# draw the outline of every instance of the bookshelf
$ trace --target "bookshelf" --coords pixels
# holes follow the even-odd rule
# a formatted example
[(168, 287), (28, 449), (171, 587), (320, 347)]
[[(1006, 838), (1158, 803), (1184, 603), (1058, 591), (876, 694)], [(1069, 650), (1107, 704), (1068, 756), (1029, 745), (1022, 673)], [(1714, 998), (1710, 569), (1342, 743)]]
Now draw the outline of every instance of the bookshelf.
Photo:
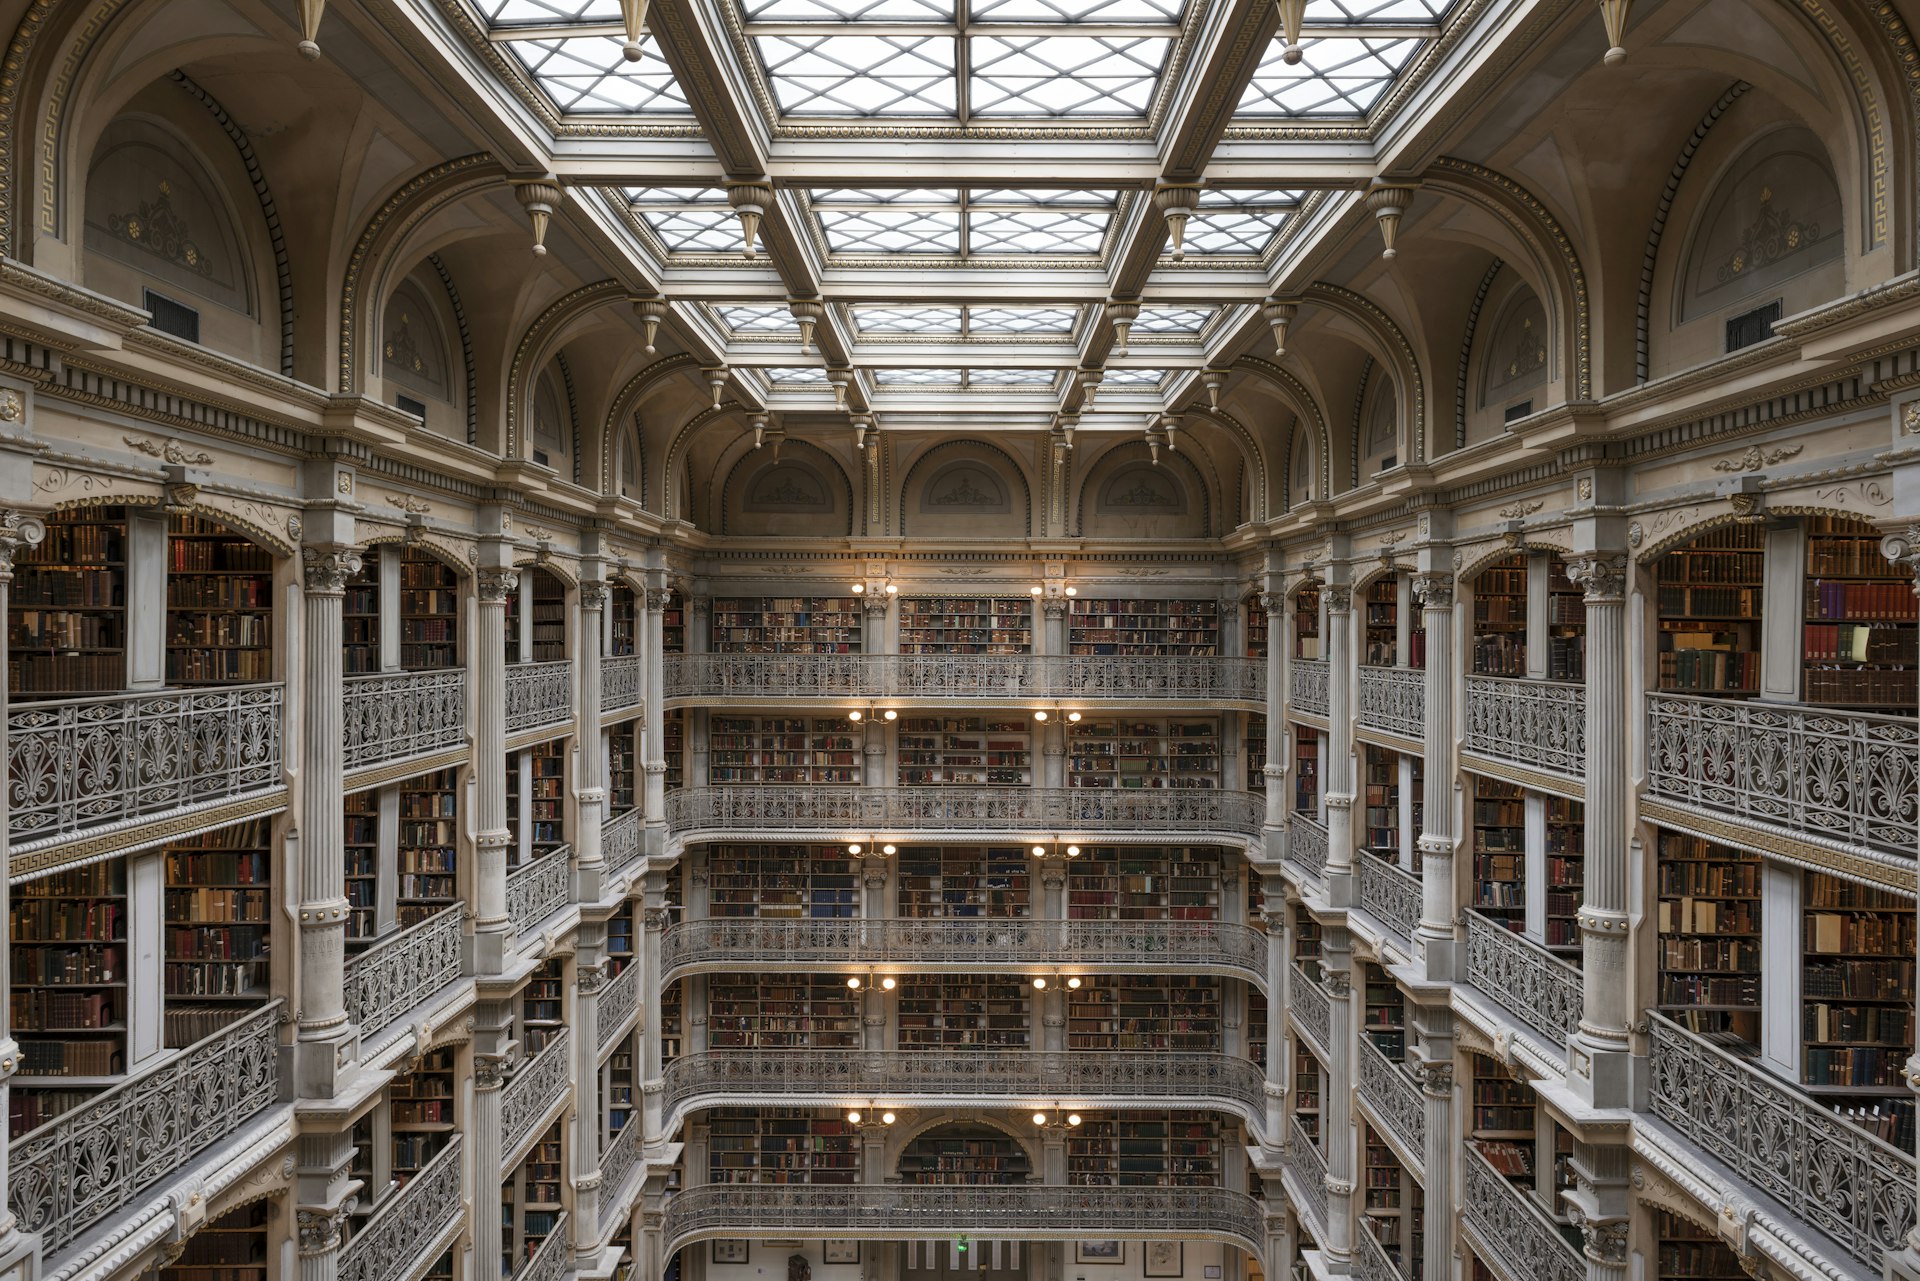
[(377, 548), (369, 548), (363, 555), (360, 570), (345, 582), (342, 611), (343, 672), (347, 676), (376, 673), (382, 669), (380, 626), (380, 556)]
[(1295, 725), (1292, 730), (1294, 753), (1294, 808), (1296, 812), (1317, 816), (1319, 809), (1320, 777), (1320, 734), (1312, 728)]
[[(1264, 794), (1266, 784), (1264, 769), (1267, 763), (1267, 715), (1260, 713), (1249, 713), (1245, 719), (1244, 732), (1244, 779), (1247, 790)], [(1267, 658), (1269, 651), (1269, 616), (1255, 595), (1243, 602), (1243, 616), (1245, 620), (1245, 657), (1258, 660)]]
[(1542, 937), (1546, 946), (1578, 965), (1582, 946), (1577, 917), (1584, 889), (1584, 804), (1549, 795), (1545, 799), (1546, 817), (1545, 840), (1546, 895)]
[(520, 992), (520, 1036), (527, 1059), (538, 1055), (565, 1027), (565, 998), (566, 988), (565, 961), (559, 957), (540, 962)]
[(634, 590), (625, 582), (616, 579), (608, 582), (608, 596), (606, 606), (608, 626), (606, 655), (610, 657), (628, 656), (638, 653), (638, 604)]
[(166, 1039), (170, 1046), (183, 1047), (211, 1033), (238, 1013), (231, 1007), (209, 1011), (172, 1008), (174, 1000), (258, 1005), (269, 999), (271, 985), (268, 964), (272, 910), (271, 821), (259, 818), (165, 846), (166, 886), (164, 898), (165, 940), (164, 987), (167, 1000)]
[(638, 934), (636, 926), (636, 901), (630, 898), (625, 900), (615, 914), (607, 919), (604, 949), (606, 955), (607, 977), (611, 979), (619, 976), (637, 955)]
[(1806, 518), (1806, 574), (1802, 639), (1804, 701), (1816, 705), (1875, 709), (1909, 715), (1920, 692), (1920, 599), (1915, 596), (1911, 578), (1896, 571), (1880, 552), (1880, 532), (1865, 522), (1843, 517), (1821, 516)]
[(1681, 833), (1661, 831), (1658, 838), (1659, 1012), (1677, 1023), (1736, 1052), (1759, 1047), (1761, 984), (1761, 860), (1757, 855)]
[(1361, 962), (1365, 1004), (1363, 1028), (1379, 1050), (1391, 1061), (1396, 1063), (1404, 1061), (1406, 1046), (1406, 1015), (1404, 994), (1390, 975), (1380, 966), (1371, 962)]
[(961, 975), (926, 975), (903, 980), (899, 985), (898, 1022), (899, 1049), (907, 1050), (945, 1050), (990, 1047), (1025, 1049), (1030, 1047), (1029, 985), (1017, 979), (985, 979)]
[(114, 505), (48, 513), (44, 540), (37, 546), (17, 548), (8, 622), (8, 693), (23, 698), (65, 697), (118, 691), (125, 686), (127, 633), (126, 596), (128, 534), (125, 510)]
[(418, 1068), (395, 1078), (387, 1090), (391, 1136), (391, 1177), (401, 1187), (447, 1146), (455, 1129), (455, 1051), (449, 1047), (423, 1055)]
[(372, 941), (378, 932), (379, 807), (377, 790), (369, 789), (347, 795), (343, 802), (343, 837), (345, 890), (350, 909), (347, 933), (348, 947)]
[(1802, 979), (1803, 1085), (1816, 1094), (1859, 1096), (1859, 1104), (1836, 1105), (1868, 1129), (1880, 1131), (1890, 1142), (1912, 1144), (1913, 1095), (1900, 1074), (1914, 1046), (1915, 912), (1913, 900), (1826, 874), (1806, 872), (1803, 899), (1805, 961)]
[(685, 604), (678, 591), (672, 593), (662, 612), (662, 653), (686, 653)]
[(1537, 1106), (1532, 1088), (1509, 1077), (1494, 1059), (1475, 1053), (1469, 1053), (1471, 1114), (1469, 1140), (1499, 1173), (1530, 1194), (1536, 1180)]
[(639, 749), (638, 745), (644, 722), (638, 718), (615, 725), (608, 735), (608, 808), (610, 816), (617, 816), (637, 807), (642, 799)]
[(1292, 614), (1294, 658), (1316, 660), (1324, 657), (1320, 627), (1321, 588), (1316, 584), (1302, 586), (1294, 595)]
[[(523, 571), (519, 588), (508, 594), (505, 634), (507, 663), (561, 661), (567, 657), (566, 588), (559, 578), (546, 570), (534, 567)], [(527, 645), (523, 645), (523, 610), (531, 614), (526, 620)]]
[(902, 918), (1024, 918), (1032, 915), (1031, 878), (1025, 850), (1019, 846), (903, 846), (898, 854), (898, 912)]
[(900, 1181), (910, 1184), (977, 1185), (1010, 1185), (1027, 1183), (1033, 1170), (1024, 1150), (1008, 1133), (980, 1124), (945, 1125), (910, 1140), (900, 1155)]
[(271, 680), (273, 673), (273, 558), (270, 551), (219, 523), (196, 516), (175, 513), (169, 518), (165, 679), (172, 686), (199, 686)]
[(711, 645), (714, 652), (812, 654), (861, 653), (862, 631), (860, 601), (853, 597), (803, 598), (779, 597), (775, 598), (715, 598), (711, 603)]
[(843, 718), (721, 716), (713, 715), (709, 732), (708, 781), (713, 784), (856, 784), (861, 782), (863, 739), (856, 727)]
[(1258, 594), (1249, 596), (1242, 601), (1242, 616), (1245, 620), (1244, 655), (1249, 658), (1262, 659), (1268, 657), (1270, 638), (1269, 618), (1266, 610), (1261, 606)]
[(602, 1069), (601, 1092), (604, 1122), (601, 1135), (602, 1151), (634, 1119), (637, 1081), (633, 1040), (630, 1034), (621, 1040), (607, 1057)]
[(1325, 1074), (1318, 1058), (1302, 1041), (1294, 1040), (1294, 1113), (1307, 1137), (1317, 1143), (1320, 1138), (1321, 1094)]
[(156, 1270), (160, 1281), (267, 1281), (271, 1273), (269, 1246), (269, 1222), (274, 1208), (269, 1201), (259, 1199), (206, 1224), (186, 1240), (177, 1260)]
[(561, 1122), (556, 1122), (533, 1146), (519, 1166), (501, 1185), (502, 1275), (506, 1276), (529, 1260), (555, 1228), (564, 1208), (561, 1198), (562, 1181), (565, 1176)]
[(1548, 679), (1583, 683), (1585, 676), (1586, 609), (1583, 590), (1568, 578), (1566, 562), (1556, 554), (1548, 559)]
[(1269, 1024), (1267, 1005), (1264, 994), (1249, 988), (1246, 1005), (1246, 1022), (1245, 1053), (1251, 1061), (1263, 1067), (1267, 1064), (1267, 1043)]
[(530, 858), (535, 860), (566, 843), (566, 739), (555, 739), (526, 749), (529, 767)]
[(899, 653), (909, 655), (1025, 655), (1032, 651), (1032, 603), (1029, 597), (990, 598), (946, 597), (900, 598)]
[(1398, 603), (1399, 593), (1397, 576), (1388, 573), (1369, 584), (1363, 602), (1362, 665), (1388, 667), (1395, 666), (1398, 660)]
[(1524, 932), (1527, 924), (1525, 800), (1523, 790), (1515, 784), (1481, 777), (1473, 777), (1473, 830), (1474, 890), (1472, 905), (1481, 915), (1517, 933)]
[[(661, 993), (658, 1014), (662, 1067), (680, 1056), (684, 1024), (684, 984), (679, 982), (669, 983)], [(650, 1010), (643, 1018), (652, 1015)]]
[(1161, 1115), (1150, 1113), (1090, 1113), (1067, 1136), (1068, 1183), (1080, 1186), (1219, 1186), (1224, 1143), (1218, 1121), (1207, 1113), (1176, 1111)]
[(1655, 1210), (1653, 1226), (1656, 1237), (1657, 1281), (1743, 1281), (1748, 1275), (1733, 1250), (1715, 1233), (1689, 1220), (1665, 1210)]
[(457, 856), (458, 799), (456, 770), (446, 769), (418, 776), (402, 783), (399, 798), (397, 917), (402, 929), (423, 920), (458, 899)]
[(1116, 789), (1212, 789), (1220, 786), (1222, 744), (1218, 717), (1186, 717), (1141, 719), (1086, 718), (1068, 728), (1069, 784), (1077, 788)]
[(1222, 852), (1213, 846), (1095, 846), (1084, 849), (1081, 858), (1068, 865), (1067, 912), (1068, 919), (1126, 921), (1219, 919), (1226, 878)]
[(1392, 1149), (1369, 1124), (1360, 1123), (1364, 1196), (1361, 1218), (1362, 1230), (1369, 1231), (1399, 1265), (1402, 1274), (1414, 1279), (1419, 1275), (1424, 1223), (1421, 1190)]
[(460, 667), (460, 623), (459, 576), (455, 570), (421, 549), (408, 546), (401, 555), (400, 576), (401, 667), (410, 672)]
[(1527, 639), (1529, 604), (1529, 575), (1528, 556), (1518, 552), (1495, 563), (1476, 576), (1473, 585), (1473, 628), (1472, 671), (1476, 674), (1509, 677), (1527, 676)]
[(1160, 1050), (1201, 1053), (1217, 1052), (1220, 1042), (1220, 982), (1212, 976), (1128, 976), (1107, 977), (1066, 993), (1067, 1047), (1071, 1051)]
[(125, 1073), (128, 998), (127, 941), (127, 867), (125, 859), (111, 859), (13, 885), (9, 916), (12, 976), (10, 995), (11, 1029), (21, 1045), (21, 1064), (15, 1097), (36, 1078), (80, 1078), (95, 1082)]
[(847, 918), (858, 913), (859, 879), (856, 863), (842, 845), (718, 845), (708, 851), (709, 895), (708, 915), (715, 918), (778, 917)]
[(901, 786), (1028, 786), (1032, 780), (1031, 728), (1029, 720), (1017, 717), (905, 716), (899, 723), (898, 779)]
[(1299, 963), (1310, 978), (1319, 979), (1322, 953), (1322, 926), (1303, 906), (1297, 906), (1292, 909), (1294, 913), (1294, 942), (1292, 959)]
[(1068, 625), (1068, 652), (1073, 655), (1103, 655), (1165, 657), (1218, 655), (1220, 640), (1219, 608), (1216, 602), (1204, 600), (1132, 600), (1075, 598), (1071, 603)]
[(1759, 638), (1764, 572), (1764, 533), (1759, 526), (1742, 524), (1720, 527), (1657, 559), (1657, 599), (1659, 616), (1658, 688), (1693, 693), (1744, 694), (1757, 693), (1760, 667)]
[(839, 975), (715, 975), (709, 979), (709, 1043), (712, 1049), (743, 1048), (757, 1049), (780, 1048), (859, 1049), (861, 1042), (861, 998)]
[(686, 718), (684, 709), (676, 708), (665, 711), (662, 724), (662, 748), (665, 768), (662, 782), (666, 791), (678, 790), (684, 786), (685, 732)]
[(720, 1108), (707, 1115), (709, 1181), (714, 1183), (851, 1184), (858, 1183), (862, 1144), (854, 1126), (839, 1115), (823, 1110), (785, 1108), (760, 1109)]
[(1398, 863), (1400, 855), (1400, 804), (1398, 754), (1372, 745), (1364, 745), (1363, 847), (1390, 862)]

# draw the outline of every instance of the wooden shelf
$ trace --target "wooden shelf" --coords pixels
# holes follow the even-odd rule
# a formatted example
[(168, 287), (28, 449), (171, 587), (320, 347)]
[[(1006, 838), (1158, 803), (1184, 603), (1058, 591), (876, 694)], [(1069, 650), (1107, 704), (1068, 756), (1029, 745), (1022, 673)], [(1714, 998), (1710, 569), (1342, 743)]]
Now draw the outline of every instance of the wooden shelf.
[(1025, 848), (1018, 846), (901, 846), (898, 855), (898, 914), (904, 918), (1024, 918), (1032, 915), (1031, 880)]
[(712, 716), (708, 745), (708, 782), (718, 785), (747, 784), (857, 784), (862, 780), (864, 741), (862, 729), (842, 717), (827, 718)]
[(837, 975), (713, 975), (708, 983), (708, 1042), (712, 1049), (746, 1048), (858, 1049), (861, 1044), (861, 995), (848, 988), (844, 977)]
[(718, 1108), (707, 1115), (709, 1181), (714, 1183), (851, 1184), (859, 1183), (860, 1141), (854, 1126), (838, 1113), (820, 1109), (774, 1108), (758, 1109)]
[(1077, 655), (1149, 656), (1153, 657), (1208, 656), (1220, 654), (1219, 608), (1217, 602), (1205, 600), (1136, 600), (1075, 598), (1071, 603), (1068, 625), (1069, 654)]
[(1699, 693), (1745, 694), (1757, 692), (1759, 679), (1759, 627), (1763, 605), (1764, 533), (1757, 525), (1740, 524), (1714, 529), (1657, 559), (1657, 601), (1660, 618), (1658, 673), (1659, 689)]
[(1473, 584), (1472, 671), (1477, 674), (1513, 677), (1526, 677), (1529, 591), (1529, 567), (1527, 554), (1517, 553), (1500, 560), (1476, 576)]
[(1226, 867), (1219, 848), (1203, 846), (1091, 846), (1068, 865), (1067, 914), (1069, 919), (1126, 921), (1161, 920), (1219, 920)]
[(1068, 778), (1072, 788), (1216, 790), (1221, 784), (1222, 742), (1218, 717), (1086, 718), (1068, 728)]
[(860, 653), (862, 649), (861, 601), (856, 597), (784, 598), (715, 598), (711, 603), (711, 640), (713, 652), (808, 654)]
[(709, 915), (718, 918), (756, 917), (769, 918), (847, 918), (858, 914), (859, 881), (855, 862), (842, 845), (778, 845), (717, 845), (708, 848)]
[(1177, 1111), (1165, 1113), (1089, 1113), (1067, 1136), (1068, 1184), (1082, 1186), (1217, 1186), (1221, 1183), (1222, 1137), (1217, 1118), (1208, 1113)]
[(1027, 597), (901, 597), (899, 603), (899, 653), (907, 655), (1025, 655), (1032, 651), (1032, 600)]
[(899, 1049), (926, 1050), (989, 1048), (1029, 1049), (1031, 1028), (1028, 984), (1016, 979), (985, 979), (954, 975), (931, 975), (904, 979), (899, 986), (898, 1019)]
[(458, 791), (457, 771), (449, 769), (418, 776), (402, 784), (399, 799), (397, 914), (401, 928), (421, 921), (459, 898), (457, 869)]
[(117, 691), (125, 686), (127, 525), (124, 508), (113, 506), (51, 512), (45, 518), (46, 534), (39, 546), (18, 548), (9, 600), (8, 635), (8, 686), (10, 695), (25, 699), (74, 696)]
[(273, 557), (270, 551), (220, 523), (195, 516), (174, 513), (169, 519), (165, 672), (169, 686), (198, 686), (265, 681), (273, 678)]
[(899, 728), (899, 783), (903, 786), (1027, 786), (1031, 784), (1031, 722), (1021, 717), (911, 716), (902, 718)]
[(1657, 872), (1659, 948), (1658, 1009), (1668, 1018), (1729, 1048), (1755, 1048), (1759, 1045), (1761, 997), (1761, 859), (1754, 854), (1680, 833), (1662, 831), (1658, 838)]

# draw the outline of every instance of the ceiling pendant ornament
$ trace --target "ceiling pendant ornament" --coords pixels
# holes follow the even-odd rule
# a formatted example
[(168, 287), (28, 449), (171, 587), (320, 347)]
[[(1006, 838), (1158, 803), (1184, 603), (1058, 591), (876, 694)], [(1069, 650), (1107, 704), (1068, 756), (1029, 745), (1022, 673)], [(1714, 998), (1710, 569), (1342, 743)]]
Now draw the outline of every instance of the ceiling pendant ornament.
[(1304, 52), (1301, 40), (1306, 4), (1306, 0), (1275, 0), (1280, 19), (1284, 44), (1282, 52), (1282, 62), (1288, 66), (1298, 65), (1302, 60)]
[(1623, 60), (1627, 54), (1623, 44), (1624, 30), (1631, 6), (1631, 0), (1598, 0), (1606, 31), (1609, 46), (1603, 57), (1603, 63), (1613, 65)]
[(1131, 329), (1141, 310), (1139, 302), (1113, 300), (1106, 303), (1105, 314), (1113, 328), (1115, 339), (1113, 351), (1115, 355), (1123, 356), (1127, 354)]
[(1082, 368), (1076, 374), (1083, 395), (1084, 403), (1089, 406), (1093, 404), (1097, 391), (1104, 377), (1104, 371), (1094, 368)]
[(663, 298), (639, 300), (633, 303), (633, 310), (642, 323), (645, 354), (653, 355), (656, 350), (656, 341), (660, 324), (669, 315), (669, 306)]
[(827, 370), (827, 379), (833, 390), (836, 410), (845, 411), (848, 407), (848, 390), (852, 377), (852, 370), (845, 368)]
[(1184, 238), (1187, 221), (1199, 204), (1200, 189), (1196, 184), (1160, 186), (1154, 192), (1152, 198), (1154, 207), (1161, 212), (1167, 222), (1170, 239), (1169, 257), (1174, 261), (1183, 261), (1185, 254)]
[(741, 228), (744, 258), (751, 260), (757, 257), (757, 243), (763, 217), (773, 198), (770, 183), (758, 180), (726, 183), (727, 200), (738, 216)]
[(325, 9), (325, 0), (298, 0), (298, 9), (302, 38), (296, 46), (302, 57), (310, 61), (317, 60), (321, 53), (317, 40), (318, 29)]
[(1401, 218), (1411, 203), (1418, 184), (1386, 182), (1376, 179), (1365, 195), (1366, 205), (1375, 215), (1383, 242), (1382, 259), (1391, 260), (1397, 256), (1396, 239)]
[(544, 241), (554, 212), (562, 197), (558, 182), (550, 177), (548, 179), (514, 183), (515, 196), (529, 216), (533, 236), (532, 253), (537, 257), (546, 255), (548, 251)]
[(754, 443), (753, 447), (756, 451), (764, 446), (769, 420), (768, 414), (756, 414), (749, 419), (754, 435)]
[(1289, 327), (1297, 316), (1299, 309), (1298, 304), (1276, 300), (1265, 303), (1262, 314), (1271, 327), (1274, 335), (1276, 356), (1284, 356), (1286, 352), (1286, 343)]
[(1225, 386), (1228, 378), (1228, 371), (1221, 369), (1208, 369), (1201, 372), (1200, 381), (1207, 391), (1209, 399), (1209, 407), (1214, 410), (1219, 410), (1221, 393)]
[(799, 328), (801, 353), (807, 353), (812, 344), (817, 323), (824, 316), (825, 310), (823, 304), (816, 300), (798, 299), (789, 298), (788, 307)]
[(622, 47), (622, 54), (626, 61), (637, 63), (642, 59), (641, 38), (647, 12), (647, 0), (619, 0), (626, 39)]
[(703, 369), (704, 378), (711, 390), (713, 407), (717, 409), (721, 405), (725, 385), (729, 376), (729, 370), (725, 365)]
[(877, 431), (877, 424), (871, 416), (863, 414), (852, 415), (851, 421), (855, 434), (856, 450), (865, 451), (867, 447), (867, 438), (869, 431)]

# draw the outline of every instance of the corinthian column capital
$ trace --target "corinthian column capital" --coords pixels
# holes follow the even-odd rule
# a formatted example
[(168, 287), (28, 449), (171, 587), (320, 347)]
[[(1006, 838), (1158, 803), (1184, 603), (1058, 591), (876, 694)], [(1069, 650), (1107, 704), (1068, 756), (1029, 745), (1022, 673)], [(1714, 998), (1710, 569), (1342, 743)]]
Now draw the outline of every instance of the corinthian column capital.
[(1566, 566), (1568, 579), (1583, 587), (1588, 602), (1618, 601), (1624, 598), (1627, 576), (1627, 562), (1623, 555), (1591, 554), (1569, 559)]
[(354, 548), (327, 546), (315, 547), (302, 547), (302, 556), (305, 589), (310, 594), (338, 595), (343, 593), (346, 579), (359, 572), (362, 563), (359, 552)]

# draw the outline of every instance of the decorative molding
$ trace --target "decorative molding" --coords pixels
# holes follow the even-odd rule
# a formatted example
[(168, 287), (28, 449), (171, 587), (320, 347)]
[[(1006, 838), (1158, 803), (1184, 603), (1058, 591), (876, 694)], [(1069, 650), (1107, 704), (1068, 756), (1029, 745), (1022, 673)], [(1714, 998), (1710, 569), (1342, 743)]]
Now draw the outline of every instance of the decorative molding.
[(122, 436), (123, 442), (137, 452), (160, 459), (168, 465), (209, 467), (215, 463), (214, 457), (203, 450), (190, 450), (178, 440), (170, 438), (160, 442), (129, 436)]
[(1755, 444), (1734, 458), (1719, 460), (1712, 465), (1715, 472), (1730, 473), (1755, 472), (1801, 455), (1805, 448), (1804, 444), (1785, 445), (1774, 447), (1765, 447)]

